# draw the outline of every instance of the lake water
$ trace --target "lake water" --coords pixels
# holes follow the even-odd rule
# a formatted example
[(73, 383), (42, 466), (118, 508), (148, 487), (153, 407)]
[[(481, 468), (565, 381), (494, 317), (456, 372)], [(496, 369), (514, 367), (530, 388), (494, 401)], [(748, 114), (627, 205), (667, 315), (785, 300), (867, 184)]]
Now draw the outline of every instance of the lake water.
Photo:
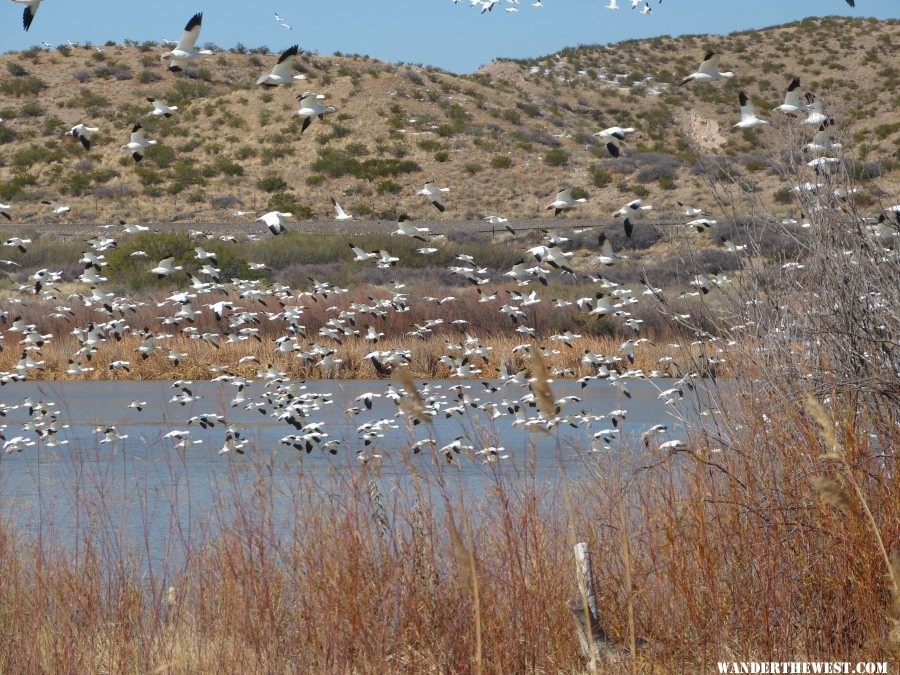
[[(353, 399), (365, 392), (384, 393), (386, 381), (309, 381), (304, 393), (332, 393), (331, 400), (303, 422), (323, 422), (323, 430), (342, 443), (336, 456), (314, 449), (309, 455), (278, 442), (297, 429), (259, 411), (230, 406), (236, 387), (204, 381), (189, 386), (200, 398), (183, 406), (168, 401), (177, 392), (169, 382), (39, 382), (10, 385), (0, 389), (0, 403), (18, 408), (7, 411), (5, 436), (38, 440), (34, 430), (21, 430), (30, 420), (23, 399), (57, 404), (61, 428), (56, 440), (69, 442), (52, 448), (42, 443), (0, 456), (0, 507), (7, 523), (26, 535), (48, 534), (68, 545), (99, 537), (117, 547), (143, 546), (149, 560), (168, 556), (208, 522), (214, 509), (220, 508), (222, 495), (251, 495), (258, 480), (270, 481), (275, 508), (287, 527), (295, 514), (298, 479), (321, 481), (330, 490), (339, 490), (342, 478), (369, 470), (385, 492), (405, 483), (412, 474), (426, 475), (449, 471), (469, 494), (480, 494), (499, 471), (514, 474), (525, 469), (544, 482), (587, 474), (592, 433), (612, 427), (607, 418), (581, 429), (563, 425), (549, 434), (529, 431), (513, 426), (514, 416), (505, 415), (492, 422), (482, 410), (448, 419), (442, 414), (410, 431), (393, 402), (384, 396), (374, 398), (371, 411)], [(670, 432), (659, 439), (684, 438), (683, 430), (657, 395), (672, 381), (630, 381), (631, 400), (601, 380), (583, 389), (575, 382), (553, 383), (554, 397), (579, 396), (581, 401), (570, 403), (564, 412), (607, 415), (614, 409), (629, 411), (611, 451), (600, 453), (602, 461), (615, 461), (616, 454), (636, 446), (638, 435), (656, 423), (669, 424)], [(510, 458), (485, 466), (479, 457), (462, 458), (457, 467), (448, 467), (442, 456), (427, 448), (414, 456), (410, 445), (431, 435), (439, 448), (460, 436), (468, 438), (476, 451), (490, 445), (503, 446)], [(528, 390), (508, 385), (491, 394), (480, 382), (431, 382), (431, 395), (448, 398), (444, 408), (456, 405), (456, 393), (447, 387), (461, 384), (470, 397), (498, 403), (519, 398)], [(368, 449), (359, 437), (357, 426), (382, 419), (395, 419), (396, 428), (386, 428)], [(237, 427), (250, 442), (245, 454), (221, 453), (228, 423)], [(190, 429), (195, 444), (179, 449), (163, 435), (174, 429)], [(185, 423), (192, 416), (211, 413), (223, 415), (225, 420), (206, 430)], [(95, 428), (114, 424), (121, 439), (102, 444)], [(256, 382), (244, 390), (248, 402), (259, 398), (266, 390)], [(364, 467), (357, 457), (358, 450), (382, 456)], [(142, 412), (127, 407), (133, 401), (147, 402)], [(363, 409), (355, 416), (344, 411), (355, 406)]]

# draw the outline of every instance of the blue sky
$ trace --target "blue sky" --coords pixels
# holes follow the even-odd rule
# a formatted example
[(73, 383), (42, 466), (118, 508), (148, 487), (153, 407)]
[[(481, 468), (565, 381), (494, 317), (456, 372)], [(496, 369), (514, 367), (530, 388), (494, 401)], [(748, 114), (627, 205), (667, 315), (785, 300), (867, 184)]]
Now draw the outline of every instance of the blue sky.
[[(520, 0), (518, 14), (505, 13), (506, 0), (483, 16), (465, 0), (456, 5), (450, 0), (267, 0), (261, 2), (242, 0), (154, 0), (140, 3), (124, 0), (43, 0), (29, 34), (21, 29), (22, 7), (0, 0), (0, 51), (20, 50), (45, 41), (54, 44), (89, 41), (97, 44), (110, 40), (176, 39), (193, 11), (204, 11), (204, 28), (200, 38), (228, 48), (240, 41), (249, 47), (265, 45), (276, 52), (297, 41), (302, 48), (328, 54), (338, 51), (371, 55), (382, 60), (429, 64), (459, 72), (469, 72), (497, 57), (533, 57), (580, 44), (606, 43), (665, 34), (722, 33), (783, 23), (811, 16), (835, 14), (900, 19), (900, 0), (858, 0), (855, 11), (840, 0), (666, 0), (660, 5), (652, 0), (653, 14), (644, 17), (626, 7), (617, 11), (603, 9), (608, 0), (545, 0), (542, 10), (531, 6), (532, 0)], [(277, 25), (272, 16), (276, 10), (295, 28), (291, 32)], [(630, 6), (629, 0), (619, 0), (620, 4)]]

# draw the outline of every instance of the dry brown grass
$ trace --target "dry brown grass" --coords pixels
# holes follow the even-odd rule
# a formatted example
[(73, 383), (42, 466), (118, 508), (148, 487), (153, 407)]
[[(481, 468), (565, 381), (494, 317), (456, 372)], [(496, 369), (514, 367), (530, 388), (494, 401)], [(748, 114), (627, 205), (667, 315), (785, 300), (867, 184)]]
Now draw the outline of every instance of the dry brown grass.
[[(210, 379), (217, 375), (208, 369), (211, 364), (225, 365), (231, 374), (255, 377), (258, 369), (271, 364), (279, 371), (297, 379), (374, 379), (380, 376), (366, 356), (370, 351), (394, 349), (408, 350), (412, 355), (409, 371), (412, 377), (423, 379), (440, 379), (450, 376), (450, 370), (439, 359), (448, 352), (441, 336), (424, 340), (408, 338), (390, 340), (374, 345), (356, 337), (345, 340), (342, 345), (332, 344), (342, 361), (338, 368), (324, 370), (293, 356), (276, 352), (276, 344), (269, 339), (259, 342), (251, 340), (238, 344), (223, 344), (218, 350), (206, 343), (177, 335), (170, 339), (159, 341), (162, 349), (145, 360), (135, 351), (142, 343), (138, 337), (128, 335), (120, 341), (104, 345), (90, 361), (81, 360), (81, 364), (95, 369), (83, 375), (67, 375), (68, 362), (78, 345), (72, 336), (63, 336), (43, 346), (40, 358), (44, 363), (44, 369), (28, 371), (30, 380), (135, 380)], [(548, 359), (548, 367), (570, 370), (571, 374), (558, 374), (556, 380), (593, 374), (593, 368), (580, 362), (585, 349), (611, 356), (618, 354), (623, 358), (621, 368), (660, 369), (659, 359), (672, 351), (668, 344), (647, 346), (635, 352), (635, 363), (632, 367), (618, 351), (621, 339), (594, 336), (578, 340), (571, 349), (545, 340), (540, 342), (560, 353)], [(475, 365), (483, 371), (477, 378), (496, 379), (502, 366), (507, 365), (511, 372), (531, 365), (526, 353), (512, 354), (513, 347), (530, 342), (512, 337), (485, 337), (480, 343), (491, 347), (494, 356), (487, 365), (478, 360)], [(0, 370), (13, 370), (21, 353), (10, 347), (0, 354)], [(130, 361), (130, 373), (120, 369), (110, 372), (109, 363), (121, 360)], [(177, 365), (166, 357), (170, 348), (188, 355)], [(255, 361), (238, 364), (244, 356), (255, 356)]]
[[(486, 471), (488, 491), (476, 494), (458, 486), (454, 468), (423, 472), (410, 457), (411, 483), (395, 484), (372, 467), (317, 479), (299, 466), (291, 481), (289, 526), (275, 513), (268, 463), (261, 453), (234, 465), (235, 473), (257, 472), (257, 489), (251, 494), (226, 479), (203, 530), (186, 543), (186, 563), (149, 576), (141, 573), (141, 548), (125, 553), (88, 540), (74, 557), (48, 540), (32, 541), (0, 526), (0, 663), (3, 672), (474, 672), (480, 658), (485, 672), (580, 672), (584, 666), (566, 601), (577, 595), (569, 532), (592, 547), (603, 624), (614, 643), (625, 646), (633, 633), (646, 641), (632, 665), (639, 673), (711, 672), (716, 661), (740, 659), (890, 661), (899, 655), (888, 639), (894, 615), (890, 576), (869, 523), (890, 546), (900, 538), (900, 484), (886, 476), (867, 436), (838, 421), (835, 432), (859, 487), (843, 510), (820, 503), (809, 485), (828, 470), (817, 423), (796, 410), (777, 411), (768, 401), (734, 401), (728, 421), (746, 423), (721, 454), (699, 442), (685, 459), (624, 455), (584, 465), (583, 479), (549, 484), (526, 469), (519, 473)], [(86, 490), (82, 497), (82, 517), (102, 518), (90, 507), (97, 496)], [(633, 667), (622, 661), (601, 666), (600, 673), (621, 673)]]

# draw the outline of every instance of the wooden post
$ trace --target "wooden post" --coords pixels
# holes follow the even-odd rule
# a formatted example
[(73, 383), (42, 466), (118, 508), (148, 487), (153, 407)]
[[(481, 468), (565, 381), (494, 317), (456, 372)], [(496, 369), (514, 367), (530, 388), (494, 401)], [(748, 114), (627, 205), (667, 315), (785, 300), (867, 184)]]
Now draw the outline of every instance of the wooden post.
[(591, 672), (595, 672), (599, 661), (607, 656), (612, 647), (600, 623), (593, 574), (591, 554), (585, 541), (575, 544), (576, 576), (580, 596), (567, 603), (577, 627), (581, 647)]

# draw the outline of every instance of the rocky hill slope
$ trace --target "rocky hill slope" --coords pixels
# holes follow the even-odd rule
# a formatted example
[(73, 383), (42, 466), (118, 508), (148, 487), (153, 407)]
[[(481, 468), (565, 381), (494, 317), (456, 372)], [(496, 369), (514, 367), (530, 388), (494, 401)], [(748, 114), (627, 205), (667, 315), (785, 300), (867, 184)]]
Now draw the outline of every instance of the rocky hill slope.
[[(420, 218), (461, 220), (497, 213), (511, 218), (539, 217), (559, 186), (571, 185), (584, 189), (589, 199), (578, 216), (604, 218), (634, 196), (643, 196), (661, 211), (675, 211), (677, 200), (712, 208), (708, 178), (728, 174), (782, 215), (796, 214), (780, 168), (812, 137), (815, 128), (770, 111), (781, 102), (789, 79), (800, 76), (802, 90), (815, 92), (838, 121), (838, 134), (847, 150), (853, 175), (862, 181), (858, 200), (866, 209), (897, 196), (900, 183), (900, 56), (900, 21), (823, 18), (728, 36), (686, 36), (580, 47), (528, 61), (495, 61), (469, 77), (415, 65), (383, 63), (364, 56), (302, 54), (295, 62), (309, 79), (290, 88), (263, 90), (254, 83), (277, 59), (263, 49), (220, 51), (179, 76), (168, 73), (159, 58), (162, 48), (155, 43), (68, 47), (0, 55), (0, 201), (13, 204), (13, 222), (36, 223), (55, 218), (81, 222), (118, 220), (210, 222), (232, 219), (229, 210), (290, 210), (301, 218), (330, 219), (332, 196), (356, 216), (390, 218), (402, 210)], [(302, 133), (290, 113), (298, 108), (295, 95), (307, 89), (321, 93), (338, 111)], [(721, 53), (721, 67), (738, 75), (725, 83), (676, 86), (683, 75), (694, 71), (707, 48)], [(735, 132), (738, 91), (745, 90), (773, 123), (760, 131)], [(636, 127), (622, 157), (613, 161), (591, 134), (611, 125)], [(138, 120), (159, 143), (138, 166), (119, 149)], [(413, 192), (429, 177), (451, 188), (443, 216)], [(100, 129), (89, 152), (62, 134), (78, 121)], [(147, 97), (161, 98), (180, 109), (170, 118), (150, 118)], [(51, 216), (43, 201), (57, 199), (73, 208), (66, 216)]]

